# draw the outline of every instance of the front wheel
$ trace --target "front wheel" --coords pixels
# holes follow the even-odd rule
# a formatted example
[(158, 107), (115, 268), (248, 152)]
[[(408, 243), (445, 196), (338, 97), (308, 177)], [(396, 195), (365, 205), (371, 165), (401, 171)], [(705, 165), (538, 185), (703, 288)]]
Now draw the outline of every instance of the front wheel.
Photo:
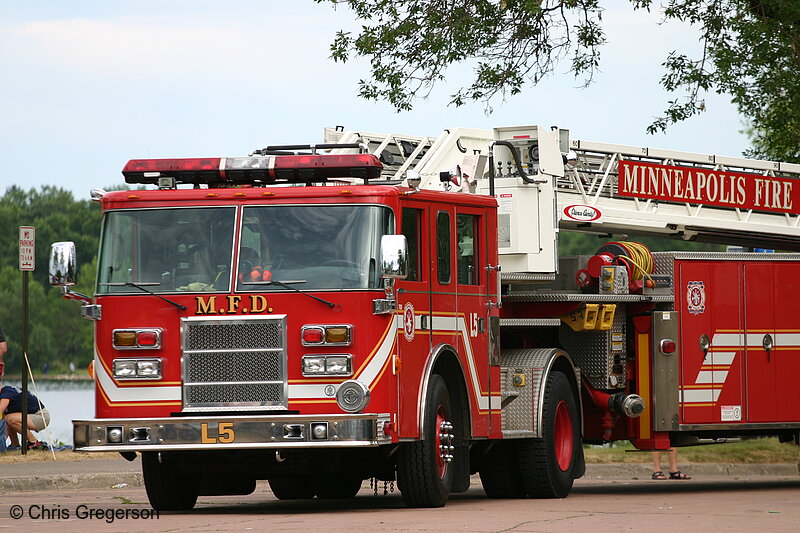
[(164, 461), (158, 452), (142, 452), (142, 470), (147, 495), (152, 508), (158, 511), (181, 510), (188, 510), (194, 507), (199, 493), (200, 479), (199, 474), (194, 474), (181, 472), (178, 464)]
[(349, 499), (355, 497), (362, 485), (362, 480), (359, 476), (344, 472), (335, 472), (314, 475), (311, 479), (311, 484), (317, 497), (321, 499)]
[(562, 498), (568, 496), (579, 468), (581, 449), (580, 424), (575, 395), (567, 377), (562, 372), (553, 372), (548, 377), (544, 389), (544, 400), (542, 416), (542, 439), (526, 439), (520, 443), (519, 454), (519, 465), (526, 491), (531, 497), (546, 498)]
[(289, 477), (280, 477), (270, 478), (268, 482), (273, 493), (277, 499), (283, 500), (310, 499), (314, 497), (314, 490), (307, 475), (297, 475)]
[(450, 397), (443, 378), (434, 373), (430, 378), (426, 396), (424, 418), (424, 439), (413, 443), (406, 443), (402, 446), (398, 457), (397, 470), (398, 487), (408, 507), (442, 507), (447, 501), (452, 488), (455, 429), (452, 421), (458, 420), (451, 406)]

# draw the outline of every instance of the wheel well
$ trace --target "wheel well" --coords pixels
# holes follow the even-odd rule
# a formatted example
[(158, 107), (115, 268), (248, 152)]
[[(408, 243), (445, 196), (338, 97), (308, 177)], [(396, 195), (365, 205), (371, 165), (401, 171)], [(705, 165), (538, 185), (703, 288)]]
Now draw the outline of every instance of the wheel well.
[(566, 377), (571, 387), (578, 406), (579, 415), (582, 421), (583, 417), (581, 399), (580, 393), (574, 368), (567, 357), (562, 356), (555, 358), (549, 372), (553, 372), (557, 371), (563, 373)]
[(444, 380), (454, 405), (460, 406), (459, 410), (461, 427), (466, 428), (465, 434), (465, 438), (469, 438), (472, 436), (471, 411), (464, 373), (456, 355), (451, 350), (445, 350), (438, 357), (431, 372), (441, 376)]

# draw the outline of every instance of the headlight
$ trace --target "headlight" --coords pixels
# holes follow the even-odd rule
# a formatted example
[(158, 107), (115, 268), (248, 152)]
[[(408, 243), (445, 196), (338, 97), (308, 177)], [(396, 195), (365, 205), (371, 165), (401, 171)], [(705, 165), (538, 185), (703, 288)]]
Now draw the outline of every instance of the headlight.
[(323, 375), (325, 372), (325, 358), (316, 356), (304, 356), (302, 360), (303, 368), (303, 375)]
[(351, 371), (350, 364), (350, 355), (333, 355), (326, 357), (326, 373), (336, 375), (350, 375)]
[(307, 355), (302, 357), (302, 372), (304, 376), (348, 376), (352, 374), (351, 354), (336, 354), (334, 355)]
[(113, 362), (114, 370), (114, 378), (136, 378), (136, 360), (116, 360)]
[(114, 378), (119, 379), (161, 379), (161, 372), (162, 364), (161, 359), (157, 358), (139, 359), (129, 358), (123, 359), (115, 359), (113, 362), (113, 370)]

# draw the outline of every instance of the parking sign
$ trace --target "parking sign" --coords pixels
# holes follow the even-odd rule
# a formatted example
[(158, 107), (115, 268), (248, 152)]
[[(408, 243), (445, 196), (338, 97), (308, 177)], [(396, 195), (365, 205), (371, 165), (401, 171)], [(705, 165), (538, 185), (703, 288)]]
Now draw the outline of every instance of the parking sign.
[(22, 271), (33, 271), (35, 268), (35, 228), (32, 226), (19, 226), (19, 269)]

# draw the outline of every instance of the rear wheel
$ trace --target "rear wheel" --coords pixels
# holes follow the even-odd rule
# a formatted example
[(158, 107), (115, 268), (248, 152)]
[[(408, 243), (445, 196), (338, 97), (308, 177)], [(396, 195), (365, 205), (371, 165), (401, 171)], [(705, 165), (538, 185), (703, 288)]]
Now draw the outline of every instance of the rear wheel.
[(425, 402), (424, 425), (424, 440), (404, 444), (398, 456), (397, 473), (398, 486), (407, 505), (411, 507), (441, 507), (447, 502), (451, 490), (453, 475), (454, 427), (451, 421), (458, 419), (452, 409), (449, 394), (443, 378), (435, 373), (430, 378)]
[(515, 441), (500, 441), (495, 443), (482, 459), (480, 473), (482, 485), (488, 497), (493, 498), (524, 498), (527, 494), (518, 466), (517, 457), (517, 448), (519, 443)]
[(530, 496), (542, 498), (563, 498), (569, 494), (578, 470), (581, 446), (579, 418), (576, 400), (567, 377), (562, 372), (553, 372), (548, 377), (544, 390), (545, 396), (542, 415), (542, 439), (526, 439), (520, 443), (519, 456), (519, 464), (525, 489)]
[(308, 477), (304, 475), (297, 475), (290, 477), (282, 477), (270, 478), (268, 481), (271, 489), (276, 498), (280, 500), (309, 499), (313, 498), (315, 494), (312, 486)]
[(142, 470), (147, 495), (152, 508), (159, 511), (178, 510), (188, 510), (193, 508), (197, 500), (200, 483), (200, 475), (181, 472), (178, 464), (160, 460), (159, 452), (142, 452)]

